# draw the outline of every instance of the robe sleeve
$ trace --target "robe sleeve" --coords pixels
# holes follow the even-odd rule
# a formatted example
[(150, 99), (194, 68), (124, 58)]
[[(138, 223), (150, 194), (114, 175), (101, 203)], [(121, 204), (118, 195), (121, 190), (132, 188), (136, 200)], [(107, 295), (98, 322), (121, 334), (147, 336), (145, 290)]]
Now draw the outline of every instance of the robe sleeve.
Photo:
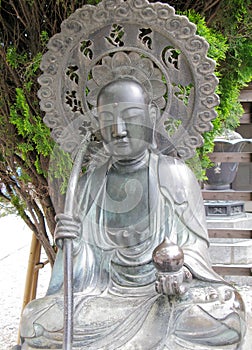
[[(81, 238), (74, 240), (74, 244), (76, 251), (73, 255), (73, 282), (74, 292), (84, 291), (89, 294), (96, 293), (104, 289), (106, 285), (105, 276), (108, 272), (106, 267), (108, 258), (106, 254), (103, 254), (103, 251), (96, 246), (85, 239), (86, 235), (92, 236), (92, 232), (87, 232), (88, 228), (82, 226)], [(75, 215), (82, 221), (89, 209), (93, 197), (90, 193), (90, 188), (94, 186), (92, 182), (92, 172), (86, 174), (80, 178), (78, 185), (78, 190), (76, 194), (75, 205)], [(64, 279), (64, 268), (63, 251), (59, 248), (53, 268), (49, 286), (47, 291), (47, 295), (55, 294), (62, 291)]]
[(178, 223), (177, 228), (177, 242), (184, 251), (185, 260), (185, 264), (196, 278), (211, 281), (224, 281), (212, 268), (208, 250), (209, 244), (204, 205), (200, 187), (192, 171), (181, 160), (161, 155), (159, 159), (158, 171), (159, 175), (159, 184), (161, 192), (167, 199), (173, 201), (175, 219)]

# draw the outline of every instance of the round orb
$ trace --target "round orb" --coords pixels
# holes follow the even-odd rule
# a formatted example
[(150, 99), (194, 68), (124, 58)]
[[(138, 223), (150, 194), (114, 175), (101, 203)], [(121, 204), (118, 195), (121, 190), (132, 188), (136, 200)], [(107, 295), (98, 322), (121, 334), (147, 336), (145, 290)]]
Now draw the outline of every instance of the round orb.
[(175, 272), (179, 271), (182, 267), (184, 262), (184, 254), (182, 249), (177, 245), (173, 243), (166, 237), (162, 243), (154, 249), (152, 257), (153, 258), (153, 262), (158, 271), (163, 272)]

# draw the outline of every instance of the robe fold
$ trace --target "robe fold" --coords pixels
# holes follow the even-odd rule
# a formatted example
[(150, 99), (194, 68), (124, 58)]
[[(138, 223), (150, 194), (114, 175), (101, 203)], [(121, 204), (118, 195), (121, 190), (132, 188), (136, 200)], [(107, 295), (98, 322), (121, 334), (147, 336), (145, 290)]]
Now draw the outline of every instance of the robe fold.
[[(239, 294), (213, 271), (208, 254), (208, 239), (203, 202), (198, 184), (194, 176), (187, 166), (179, 160), (170, 157), (149, 153), (148, 177), (149, 195), (152, 201), (148, 219), (149, 224), (147, 229), (136, 233), (133, 229), (117, 231), (116, 235), (106, 226), (106, 212), (109, 202), (107, 191), (107, 175), (111, 164), (109, 160), (100, 167), (91, 169), (80, 180), (75, 206), (76, 216), (82, 221), (82, 235), (74, 244), (75, 248), (74, 259), (74, 334), (73, 349), (106, 350), (120, 349), (124, 350), (179, 349), (238, 349), (244, 332), (244, 313), (243, 304)], [(57, 256), (47, 294), (44, 298), (33, 301), (25, 309), (21, 326), (21, 336), (26, 340), (22, 349), (62, 349), (63, 315), (63, 259), (61, 249)], [(156, 270), (152, 262), (152, 252), (163, 240), (165, 236), (183, 249), (184, 255), (184, 264), (194, 276), (189, 289), (183, 296), (171, 298), (157, 294), (155, 290)]]

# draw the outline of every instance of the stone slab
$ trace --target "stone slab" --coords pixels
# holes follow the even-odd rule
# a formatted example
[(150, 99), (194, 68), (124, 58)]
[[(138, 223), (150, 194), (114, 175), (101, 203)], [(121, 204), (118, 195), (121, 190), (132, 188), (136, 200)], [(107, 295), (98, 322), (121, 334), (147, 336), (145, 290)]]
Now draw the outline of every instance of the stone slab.
[(248, 240), (224, 238), (212, 238), (210, 241), (210, 254), (213, 264), (252, 264), (252, 239)]
[(241, 217), (226, 217), (216, 218), (207, 217), (207, 226), (209, 229), (213, 228), (217, 228), (221, 229), (222, 228), (226, 228), (247, 229), (252, 229), (252, 213), (246, 213), (245, 216)]

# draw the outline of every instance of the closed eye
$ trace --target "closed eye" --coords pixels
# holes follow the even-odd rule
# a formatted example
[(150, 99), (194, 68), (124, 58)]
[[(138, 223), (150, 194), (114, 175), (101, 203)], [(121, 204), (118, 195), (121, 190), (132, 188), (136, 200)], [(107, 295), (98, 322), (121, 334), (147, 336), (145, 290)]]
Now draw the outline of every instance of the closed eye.
[(105, 124), (109, 124), (113, 123), (114, 117), (112, 113), (108, 112), (100, 112), (99, 114), (99, 118), (101, 122)]
[(122, 118), (125, 120), (126, 119), (131, 119), (135, 118), (135, 119), (139, 117), (144, 117), (145, 113), (145, 111), (141, 108), (137, 108), (133, 107), (135, 108), (129, 108), (124, 110), (122, 114)]

